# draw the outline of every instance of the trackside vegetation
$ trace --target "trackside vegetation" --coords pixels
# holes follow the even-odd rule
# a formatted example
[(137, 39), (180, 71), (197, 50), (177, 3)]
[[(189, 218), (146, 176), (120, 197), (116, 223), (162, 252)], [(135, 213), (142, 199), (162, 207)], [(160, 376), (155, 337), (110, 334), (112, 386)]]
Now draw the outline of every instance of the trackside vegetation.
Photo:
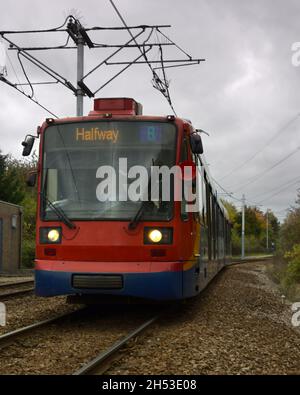
[(35, 227), (36, 211), (37, 191), (36, 187), (32, 188), (26, 186), (26, 181), (28, 173), (36, 168), (37, 164), (37, 157), (34, 153), (28, 160), (21, 160), (13, 158), (10, 154), (4, 155), (0, 152), (0, 200), (19, 205), (23, 207), (23, 230), (22, 253), (22, 266), (28, 268), (32, 267), (35, 254)]
[(299, 300), (300, 296), (300, 190), (298, 190), (297, 198), (294, 205), (288, 211), (288, 213), (281, 227), (279, 237), (279, 247), (274, 261), (273, 270), (273, 276), (275, 277), (283, 291), (291, 301)]
[[(245, 209), (245, 256), (258, 255), (263, 255), (273, 253), (277, 247), (280, 227), (280, 223), (275, 215), (272, 211), (268, 210), (268, 213), (264, 213), (256, 207), (246, 206)], [(232, 232), (231, 236), (232, 244), (232, 253), (234, 257), (236, 256), (240, 257), (241, 253), (241, 241), (242, 219), (241, 209), (239, 211), (235, 205), (224, 200), (223, 203), (227, 209), (232, 226)]]

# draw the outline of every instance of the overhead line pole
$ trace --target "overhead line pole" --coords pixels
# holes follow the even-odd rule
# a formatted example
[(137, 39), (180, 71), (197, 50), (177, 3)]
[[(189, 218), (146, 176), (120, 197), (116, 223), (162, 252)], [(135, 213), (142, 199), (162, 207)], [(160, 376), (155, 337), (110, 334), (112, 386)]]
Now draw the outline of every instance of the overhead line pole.
[[(156, 72), (159, 68), (163, 70), (170, 67), (179, 67), (194, 64), (198, 64), (206, 59), (194, 59), (158, 29), (169, 27), (171, 25), (146, 25), (128, 26), (123, 18), (115, 6), (112, 0), (109, 0), (118, 14), (124, 26), (114, 27), (98, 27), (86, 28), (82, 26), (79, 20), (69, 15), (61, 26), (50, 29), (0, 31), (0, 35), (9, 45), (9, 50), (17, 51), (18, 58), (26, 78), (27, 82), (23, 84), (14, 84), (1, 75), (0, 81), (1, 81), (11, 86), (53, 115), (47, 108), (39, 104), (37, 100), (33, 99), (34, 94), (33, 85), (38, 85), (54, 83), (60, 83), (72, 91), (76, 98), (76, 116), (83, 116), (84, 96), (93, 97), (96, 93), (113, 80), (129, 67), (134, 64), (147, 64), (151, 70), (153, 75), (153, 86), (161, 92), (165, 97), (174, 111), (170, 96), (168, 90), (168, 83), (164, 73), (164, 81), (161, 80)], [(77, 53), (77, 81), (74, 85), (69, 81), (54, 70), (28, 52), (33, 51), (49, 50), (51, 49), (76, 49)], [(65, 44), (57, 46), (48, 46), (26, 47), (22, 48), (6, 37), (6, 35), (13, 34), (54, 33), (55, 32), (66, 32), (69, 36)], [(98, 44), (93, 42), (86, 32), (98, 30), (127, 30), (130, 35), (130, 39), (124, 44), (120, 45)], [(102, 66), (120, 65), (119, 64), (126, 66), (94, 92), (86, 85), (84, 81), (89, 75)], [(84, 76), (84, 46), (86, 45), (90, 48), (116, 48), (116, 50)], [(150, 60), (145, 55), (157, 45), (160, 49), (164, 46), (171, 46), (175, 46), (189, 58), (185, 59), (167, 59), (166, 61), (161, 57), (160, 61)], [(20, 56), (21, 56), (48, 75), (56, 82), (31, 82), (28, 78), (21, 61)], [(140, 51), (140, 55), (135, 60), (127, 62), (109, 62), (116, 54), (126, 48), (136, 48)], [(161, 35), (169, 41), (167, 42), (147, 42), (150, 38), (154, 29)], [(150, 35), (140, 44), (136, 39), (148, 29), (152, 29)], [(32, 91), (31, 96), (20, 90), (17, 86), (29, 85)], [(74, 44), (68, 47), (69, 38), (73, 40)], [(135, 29), (141, 30), (135, 34), (130, 30)], [(164, 63), (171, 63), (171, 66), (165, 66)], [(159, 64), (155, 69), (152, 64)]]
[(77, 51), (77, 91), (76, 98), (77, 96), (76, 103), (76, 112), (77, 116), (83, 116), (83, 111), (84, 93), (80, 86), (78, 84), (83, 78), (84, 74), (84, 40), (81, 33), (79, 31), (78, 36)]

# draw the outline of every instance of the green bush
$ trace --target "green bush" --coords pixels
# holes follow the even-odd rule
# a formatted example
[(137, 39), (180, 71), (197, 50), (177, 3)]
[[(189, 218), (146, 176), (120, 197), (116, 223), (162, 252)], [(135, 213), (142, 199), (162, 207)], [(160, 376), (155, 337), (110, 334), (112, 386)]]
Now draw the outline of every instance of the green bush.
[(288, 252), (283, 256), (287, 259), (288, 263), (285, 280), (287, 287), (291, 286), (294, 283), (300, 282), (300, 244), (296, 244), (291, 251)]
[(34, 266), (35, 252), (35, 241), (33, 240), (23, 239), (22, 250), (22, 266), (26, 268), (31, 268)]
[(241, 253), (241, 239), (237, 231), (233, 227), (231, 234), (232, 252), (232, 253), (234, 256), (242, 254)]

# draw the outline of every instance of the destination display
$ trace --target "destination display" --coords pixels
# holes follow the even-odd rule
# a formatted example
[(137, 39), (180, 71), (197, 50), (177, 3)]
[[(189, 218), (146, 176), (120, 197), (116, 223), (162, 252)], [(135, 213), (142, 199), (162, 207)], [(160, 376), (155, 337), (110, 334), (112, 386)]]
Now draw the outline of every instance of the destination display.
[(88, 122), (77, 124), (74, 123), (58, 125), (54, 125), (47, 128), (45, 132), (45, 140), (47, 149), (57, 148), (63, 143), (64, 147), (88, 146), (103, 145), (148, 145), (167, 146), (174, 143), (176, 135), (176, 129), (174, 125), (169, 123), (137, 122), (117, 122)]

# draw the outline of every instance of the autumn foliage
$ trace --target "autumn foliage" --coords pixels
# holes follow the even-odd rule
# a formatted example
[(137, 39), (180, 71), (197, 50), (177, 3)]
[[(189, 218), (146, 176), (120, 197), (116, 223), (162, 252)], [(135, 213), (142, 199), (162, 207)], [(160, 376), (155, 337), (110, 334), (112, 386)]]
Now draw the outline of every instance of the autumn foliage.
[[(260, 253), (267, 253), (272, 252), (276, 248), (279, 232), (280, 225), (278, 220), (274, 213), (269, 210), (268, 213), (264, 213), (256, 207), (246, 206), (245, 209), (245, 251), (246, 255), (250, 255)], [(232, 226), (232, 247), (233, 255), (241, 255), (241, 242), (242, 220), (242, 214), (240, 209), (239, 211), (234, 204), (227, 202), (223, 202), (228, 212)], [(268, 249), (267, 246), (267, 232), (268, 234)], [(268, 232), (266, 231), (268, 226)]]

